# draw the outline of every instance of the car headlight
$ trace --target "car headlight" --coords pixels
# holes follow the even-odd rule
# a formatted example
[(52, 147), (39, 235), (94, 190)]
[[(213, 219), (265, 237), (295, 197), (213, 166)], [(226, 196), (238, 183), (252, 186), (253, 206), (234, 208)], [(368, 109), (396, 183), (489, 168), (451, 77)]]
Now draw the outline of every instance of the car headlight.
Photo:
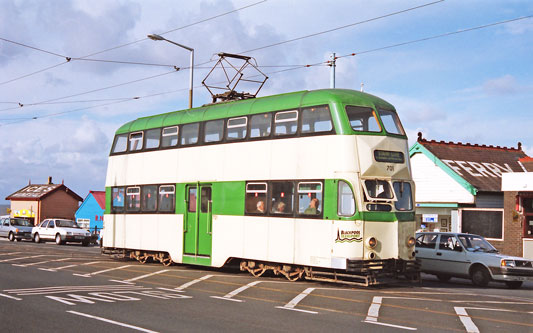
[(502, 259), (501, 262), (501, 266), (504, 267), (515, 267), (515, 262), (514, 260), (506, 259)]
[(377, 243), (377, 239), (374, 237), (368, 237), (365, 242), (365, 244), (368, 248), (372, 249), (376, 247)]

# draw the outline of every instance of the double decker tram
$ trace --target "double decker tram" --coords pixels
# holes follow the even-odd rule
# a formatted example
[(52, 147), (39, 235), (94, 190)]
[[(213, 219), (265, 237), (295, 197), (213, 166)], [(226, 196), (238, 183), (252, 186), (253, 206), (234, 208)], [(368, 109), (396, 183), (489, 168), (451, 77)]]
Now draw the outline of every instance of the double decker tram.
[(325, 89), (220, 103), (138, 119), (127, 123), (117, 130), (109, 158), (106, 182), (106, 211), (104, 217), (103, 252), (118, 254), (144, 262), (148, 259), (160, 261), (164, 264), (179, 263), (218, 267), (238, 260), (240, 268), (258, 276), (269, 270), (293, 280), (300, 278), (369, 285), (379, 283), (382, 278), (404, 276), (414, 278), (419, 275), (414, 255), (415, 214), (413, 204), (414, 187), (409, 161), (407, 138), (393, 106), (380, 98), (353, 90)]

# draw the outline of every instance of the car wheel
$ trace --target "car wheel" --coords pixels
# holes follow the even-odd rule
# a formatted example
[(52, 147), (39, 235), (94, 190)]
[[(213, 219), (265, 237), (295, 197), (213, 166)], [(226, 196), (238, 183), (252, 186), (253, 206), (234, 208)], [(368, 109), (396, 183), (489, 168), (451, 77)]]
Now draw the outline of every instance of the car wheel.
[(8, 236), (9, 241), (13, 242), (15, 239), (14, 235), (11, 231)]
[(18, 243), (19, 242), (21, 241), (21, 238), (18, 238), (16, 239)]
[(521, 287), (523, 282), (521, 281), (505, 281), (506, 286), (511, 289), (517, 289)]
[(62, 245), (63, 243), (62, 239), (61, 241), (61, 236), (58, 232), (58, 234), (56, 234), (55, 241), (57, 245)]
[(41, 243), (41, 239), (38, 233), (37, 232), (34, 236), (34, 242), (39, 243)]
[(490, 273), (483, 267), (477, 267), (473, 269), (471, 277), (473, 284), (480, 287), (486, 287), (488, 284), (491, 278), (490, 277)]
[(446, 282), (450, 280), (451, 278), (451, 276), (447, 275), (439, 274), (437, 275), (436, 275), (439, 281), (444, 282)]
[(84, 241), (83, 243), (82, 241), (82, 246), (88, 246), (89, 245), (89, 241)]

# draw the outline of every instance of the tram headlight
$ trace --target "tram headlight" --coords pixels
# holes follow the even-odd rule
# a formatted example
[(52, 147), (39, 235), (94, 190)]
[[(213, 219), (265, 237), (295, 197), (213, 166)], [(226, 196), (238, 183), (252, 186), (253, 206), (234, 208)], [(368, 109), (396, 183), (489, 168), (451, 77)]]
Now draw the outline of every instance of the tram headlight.
[(408, 247), (412, 247), (415, 246), (416, 241), (414, 237), (409, 237), (406, 242), (406, 246)]
[(377, 239), (374, 237), (368, 237), (365, 242), (365, 245), (370, 249), (372, 249), (376, 247), (377, 243)]
[(377, 258), (377, 256), (375, 252), (373, 251), (368, 251), (366, 254), (366, 259), (369, 260), (373, 260)]

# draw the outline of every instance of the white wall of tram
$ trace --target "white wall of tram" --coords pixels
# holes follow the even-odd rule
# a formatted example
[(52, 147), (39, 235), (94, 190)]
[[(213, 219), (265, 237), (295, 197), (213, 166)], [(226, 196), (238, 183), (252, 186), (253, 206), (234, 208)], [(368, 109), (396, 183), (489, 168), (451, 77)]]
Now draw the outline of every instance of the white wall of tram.
[[(356, 192), (357, 207), (362, 207), (361, 186), (359, 176), (412, 180), (406, 140), (374, 136), (331, 135), (327, 136), (273, 140), (174, 149), (110, 157), (105, 187), (149, 184), (284, 179), (344, 179), (351, 182)], [(360, 230), (364, 238), (375, 236), (380, 244), (376, 252), (380, 258), (409, 258), (404, 238), (414, 233), (414, 223), (380, 222), (364, 223), (353, 221), (330, 221), (316, 220), (239, 216), (214, 216), (213, 223), (212, 266), (222, 266), (228, 257), (237, 257), (297, 264), (341, 268), (346, 258), (363, 258), (366, 250), (362, 242), (334, 243), (338, 230)], [(183, 243), (183, 215), (158, 215), (130, 214), (104, 217), (105, 225), (104, 246), (169, 252), (174, 262), (181, 262)], [(393, 170), (382, 163), (376, 164), (373, 159), (373, 149), (403, 151), (408, 164), (395, 164)]]

